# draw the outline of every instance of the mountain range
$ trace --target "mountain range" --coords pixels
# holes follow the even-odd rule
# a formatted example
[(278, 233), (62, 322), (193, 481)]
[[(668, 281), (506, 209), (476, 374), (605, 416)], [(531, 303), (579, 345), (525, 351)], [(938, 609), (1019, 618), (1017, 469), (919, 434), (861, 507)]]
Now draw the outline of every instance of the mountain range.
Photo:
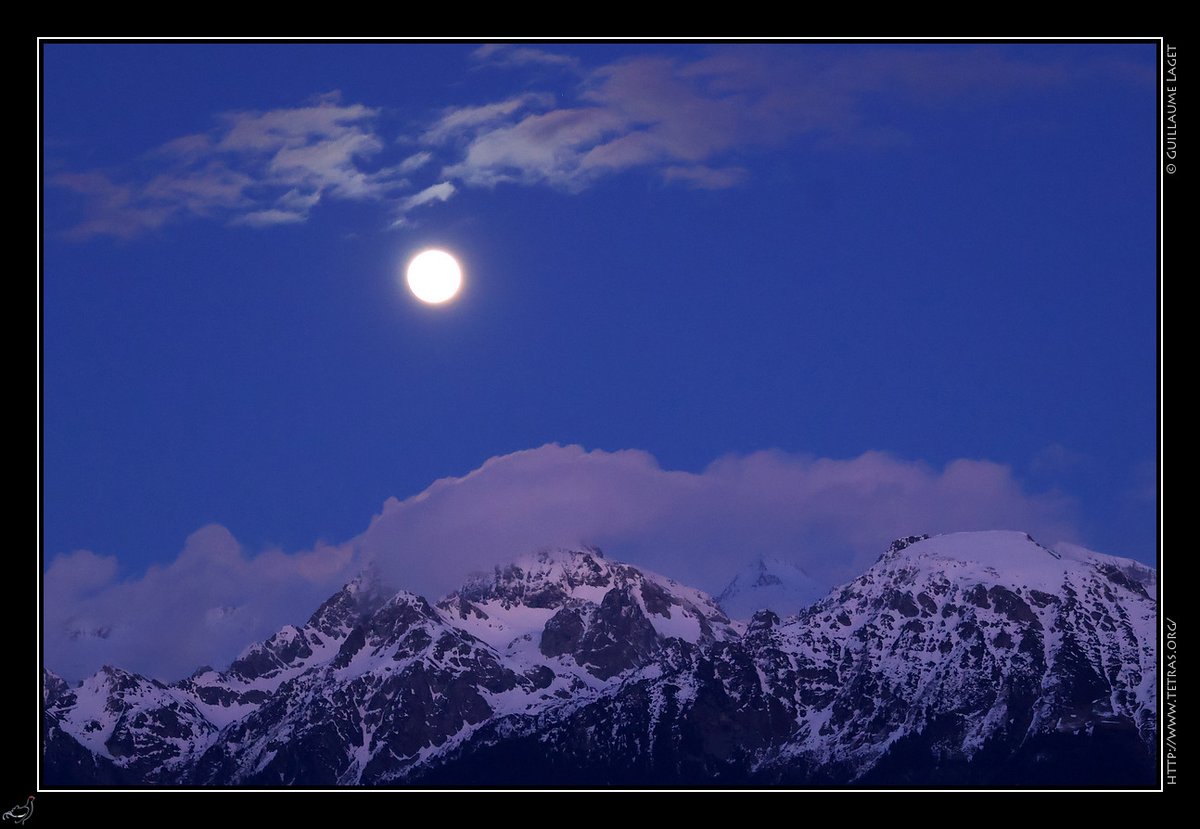
[[(742, 622), (702, 591), (607, 557), (596, 548), (539, 552), (472, 581), (438, 601), (384, 588), (367, 572), (326, 600), (302, 626), (289, 626), (244, 650), (224, 671), (203, 666), (186, 679), (169, 684), (108, 665), (76, 685), (43, 671), (43, 784), (52, 787), (156, 786), (677, 787), (1150, 787), (1157, 784), (1157, 609), (1153, 568), (1077, 548), (1050, 550), (1023, 533), (999, 531), (899, 538), (861, 575), (787, 617), (765, 608)], [(726, 601), (754, 585), (754, 574), (731, 585)], [(762, 562), (760, 575), (780, 568)]]

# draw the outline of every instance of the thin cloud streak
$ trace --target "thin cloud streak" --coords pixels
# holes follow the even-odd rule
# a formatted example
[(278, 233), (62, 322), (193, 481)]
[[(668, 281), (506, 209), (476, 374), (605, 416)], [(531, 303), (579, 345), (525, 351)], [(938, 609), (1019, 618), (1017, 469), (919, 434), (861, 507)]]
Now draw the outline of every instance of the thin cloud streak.
[(428, 203), (448, 200), (456, 191), (455, 185), (447, 181), (433, 185), (408, 198), (404, 201), (405, 209), (408, 210)]

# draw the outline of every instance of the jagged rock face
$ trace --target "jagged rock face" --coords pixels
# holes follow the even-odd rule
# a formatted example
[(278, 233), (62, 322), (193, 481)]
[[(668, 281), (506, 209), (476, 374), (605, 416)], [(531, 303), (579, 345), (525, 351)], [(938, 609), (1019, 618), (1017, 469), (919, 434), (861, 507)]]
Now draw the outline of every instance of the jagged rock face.
[(360, 623), (344, 639), (336, 656), (325, 665), (286, 682), (265, 704), (227, 730), (227, 739), (209, 749), (198, 761), (196, 774), (202, 782), (218, 783), (230, 780), (250, 784), (306, 784), (329, 785), (374, 781), (396, 775), (464, 729), (492, 715), (492, 700), (508, 693), (532, 693), (546, 677), (521, 674), (501, 664), (492, 649), (449, 624), (421, 597), (400, 593)]
[[(588, 550), (538, 554), (468, 585), (434, 605), (405, 592), (384, 601), (357, 585), (339, 592), (301, 628), (288, 628), (248, 650), (223, 674), (208, 670), (172, 687), (109, 669), (75, 688), (47, 673), (44, 690), (47, 782), (140, 782), (203, 785), (736, 785), (1150, 785), (1154, 779), (1156, 606), (1139, 571), (1110, 557), (1054, 554), (1020, 533), (977, 533), (900, 539), (864, 574), (789, 620), (764, 610), (739, 629), (703, 594)], [(98, 728), (88, 732), (88, 710), (110, 712)]]
[(539, 651), (547, 657), (569, 656), (599, 679), (607, 679), (624, 671), (648, 663), (658, 649), (658, 638), (655, 630), (628, 587), (615, 587), (606, 593), (599, 607), (564, 606), (547, 621), (540, 638)]
[[(654, 657), (658, 647), (658, 638), (655, 630), (629, 587), (611, 589), (605, 595), (600, 606), (591, 616), (590, 624), (585, 629), (573, 654), (575, 660), (601, 679), (607, 679), (631, 668), (646, 664)], [(647, 591), (642, 589), (643, 597)]]
[(528, 662), (527, 650), (554, 661), (563, 671), (578, 666), (594, 679), (605, 680), (652, 662), (662, 640), (679, 637), (691, 642), (709, 642), (737, 637), (737, 628), (706, 594), (627, 565), (608, 561), (597, 548), (573, 552), (544, 552), (497, 570), (490, 579), (479, 579), (438, 603), (438, 607), (448, 621), (465, 629), (510, 657)]
[(96, 757), (89, 762), (76, 752), (71, 755), (47, 750), (47, 763), (69, 769), (68, 777), (84, 783), (90, 770), (103, 779), (115, 776), (123, 780), (162, 783), (173, 781), (198, 748), (208, 747), (218, 730), (190, 700), (177, 698), (165, 684), (106, 666), (76, 689), (70, 689), (62, 679), (46, 671), (44, 688), (45, 731), (49, 741), (61, 746), (69, 740)]

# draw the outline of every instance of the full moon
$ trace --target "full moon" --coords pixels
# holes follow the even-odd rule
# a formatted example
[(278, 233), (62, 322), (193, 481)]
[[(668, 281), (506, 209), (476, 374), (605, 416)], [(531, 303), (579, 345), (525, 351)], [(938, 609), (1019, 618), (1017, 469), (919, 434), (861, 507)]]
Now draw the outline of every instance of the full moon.
[(441, 304), (453, 298), (459, 291), (462, 281), (462, 271), (458, 262), (449, 254), (442, 250), (430, 249), (420, 253), (412, 259), (407, 268), (406, 275), (407, 284), (412, 293), (423, 302), (431, 304)]

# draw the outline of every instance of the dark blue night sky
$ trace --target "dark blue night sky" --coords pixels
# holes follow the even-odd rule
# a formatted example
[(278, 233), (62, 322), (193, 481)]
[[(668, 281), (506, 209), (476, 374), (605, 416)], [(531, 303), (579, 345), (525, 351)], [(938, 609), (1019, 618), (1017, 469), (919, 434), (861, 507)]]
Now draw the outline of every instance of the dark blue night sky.
[[(759, 548), (809, 564), (834, 550), (843, 562), (878, 554), (894, 532), (1007, 528), (1153, 563), (1156, 549), (1156, 53), (1154, 44), (573, 44), (123, 45), (99, 43), (43, 46), (43, 542), (47, 571), (77, 579), (63, 591), (106, 590), (157, 565), (169, 572), (192, 532), (226, 533), (241, 567), (308, 555), (321, 540), (340, 557), (309, 582), (340, 578), (368, 545), (356, 543), (389, 497), (408, 502), (440, 478), (494, 478), (488, 509), (439, 512), (478, 547), (466, 564), (504, 558), (488, 516), (551, 515), (546, 544), (571, 531), (573, 514), (613, 549), (686, 581), (701, 516), (720, 512), (681, 504), (713, 475), (742, 482), (729, 507), (754, 527), (726, 544), (729, 575)], [(436, 309), (415, 303), (400, 280), (404, 261), (429, 245), (453, 251), (467, 274), (462, 296)], [(680, 483), (659, 508), (623, 524), (624, 478), (591, 478), (635, 455), (649, 475)], [(547, 507), (522, 475), (499, 476), (503, 458), (515, 453), (558, 493), (588, 493)], [(698, 565), (697, 587), (719, 588), (724, 554), (714, 546)], [(540, 543), (535, 519), (510, 544)], [(774, 472), (744, 472), (765, 457)]]

